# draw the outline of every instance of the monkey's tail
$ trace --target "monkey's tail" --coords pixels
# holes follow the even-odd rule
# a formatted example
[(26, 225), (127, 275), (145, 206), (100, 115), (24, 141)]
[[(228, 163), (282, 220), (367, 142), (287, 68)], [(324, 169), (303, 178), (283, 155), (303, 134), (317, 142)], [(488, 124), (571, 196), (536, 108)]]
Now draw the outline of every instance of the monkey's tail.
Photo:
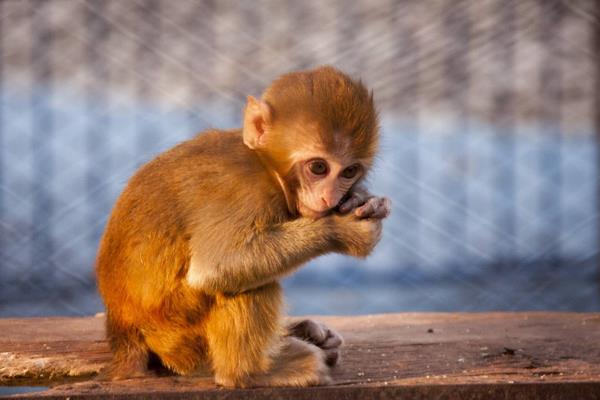
[(148, 373), (148, 368), (150, 353), (149, 349), (140, 330), (135, 327), (125, 327), (113, 318), (108, 311), (106, 321), (106, 333), (113, 355), (111, 363), (98, 374), (97, 379), (102, 380), (116, 380), (146, 376)]

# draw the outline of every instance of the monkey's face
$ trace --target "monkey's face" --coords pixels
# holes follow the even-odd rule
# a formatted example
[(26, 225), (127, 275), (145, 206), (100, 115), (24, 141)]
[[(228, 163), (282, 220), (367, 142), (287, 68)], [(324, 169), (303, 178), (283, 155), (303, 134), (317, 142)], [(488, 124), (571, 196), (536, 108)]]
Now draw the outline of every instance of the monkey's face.
[(339, 157), (327, 152), (322, 154), (312, 154), (296, 163), (297, 190), (296, 195), (298, 212), (303, 216), (316, 219), (325, 215), (337, 206), (349, 191), (361, 178), (364, 174), (364, 167), (361, 162), (350, 157)]
[(269, 170), (273, 172), (283, 189), (289, 211), (306, 217), (320, 218), (336, 207), (353, 186), (364, 176), (376, 153), (378, 141), (378, 122), (372, 96), (363, 85), (331, 67), (322, 67), (314, 70), (287, 74), (275, 81), (265, 92), (261, 100), (249, 96), (245, 110), (242, 134), (245, 145), (259, 154)]

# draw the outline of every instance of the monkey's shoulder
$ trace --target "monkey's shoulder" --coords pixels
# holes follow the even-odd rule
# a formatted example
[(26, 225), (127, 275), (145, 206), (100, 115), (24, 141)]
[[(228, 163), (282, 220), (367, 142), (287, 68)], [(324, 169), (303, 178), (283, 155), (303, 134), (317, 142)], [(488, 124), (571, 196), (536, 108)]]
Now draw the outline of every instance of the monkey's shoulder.
[(243, 144), (240, 130), (224, 131), (213, 130), (202, 133), (191, 139), (181, 143), (159, 155), (139, 169), (130, 181), (134, 184), (149, 184), (156, 188), (164, 185), (194, 187), (205, 189), (212, 185), (222, 186), (226, 181), (236, 179), (254, 177), (267, 174), (256, 155)]
[(156, 162), (171, 164), (173, 168), (184, 169), (195, 176), (211, 179), (219, 179), (226, 176), (247, 174), (252, 175), (265, 174), (266, 172), (255, 153), (244, 145), (240, 129), (227, 131), (212, 130), (201, 133), (195, 137), (178, 145), (157, 157)]
[(287, 208), (284, 195), (278, 185), (269, 174), (255, 153), (244, 145), (240, 129), (233, 131), (211, 131), (205, 132), (166, 151), (140, 168), (130, 180), (126, 189), (118, 201), (116, 209), (122, 211), (120, 219), (156, 219), (159, 215), (162, 223), (175, 219), (183, 219), (183, 225), (190, 223), (201, 221), (203, 225), (210, 224), (224, 228), (224, 224), (231, 223), (244, 225), (257, 220), (271, 221), (280, 219), (286, 212)]
[(270, 208), (277, 212), (286, 201), (281, 189), (260, 160), (256, 153), (243, 143), (241, 129), (226, 131), (215, 130), (204, 132), (174, 148), (165, 154), (173, 178), (178, 179), (179, 188), (185, 199), (191, 199), (202, 204), (202, 208), (227, 205), (232, 213), (243, 211), (248, 212), (252, 211), (260, 213), (260, 208)]

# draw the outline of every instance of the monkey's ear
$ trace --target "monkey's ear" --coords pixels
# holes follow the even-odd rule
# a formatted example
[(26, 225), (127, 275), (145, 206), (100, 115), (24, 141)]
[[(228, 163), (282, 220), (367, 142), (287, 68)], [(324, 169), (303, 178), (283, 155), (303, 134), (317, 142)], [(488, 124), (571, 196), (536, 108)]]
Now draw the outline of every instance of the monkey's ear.
[(271, 123), (272, 115), (271, 107), (265, 101), (256, 99), (252, 96), (248, 96), (244, 113), (243, 132), (243, 140), (246, 146), (252, 149), (257, 149), (264, 146), (266, 138), (265, 133), (267, 126)]

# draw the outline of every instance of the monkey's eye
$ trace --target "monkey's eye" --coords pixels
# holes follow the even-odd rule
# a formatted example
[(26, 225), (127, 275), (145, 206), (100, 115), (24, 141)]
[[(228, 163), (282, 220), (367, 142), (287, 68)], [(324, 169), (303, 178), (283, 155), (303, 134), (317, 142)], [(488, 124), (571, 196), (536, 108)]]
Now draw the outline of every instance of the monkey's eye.
[(328, 171), (328, 167), (325, 161), (321, 160), (317, 160), (310, 162), (309, 167), (310, 170), (313, 174), (318, 175), (323, 175), (327, 173)]
[(353, 165), (349, 167), (348, 167), (342, 171), (342, 176), (347, 179), (351, 179), (351, 178), (355, 177), (358, 172), (360, 168), (358, 165)]

